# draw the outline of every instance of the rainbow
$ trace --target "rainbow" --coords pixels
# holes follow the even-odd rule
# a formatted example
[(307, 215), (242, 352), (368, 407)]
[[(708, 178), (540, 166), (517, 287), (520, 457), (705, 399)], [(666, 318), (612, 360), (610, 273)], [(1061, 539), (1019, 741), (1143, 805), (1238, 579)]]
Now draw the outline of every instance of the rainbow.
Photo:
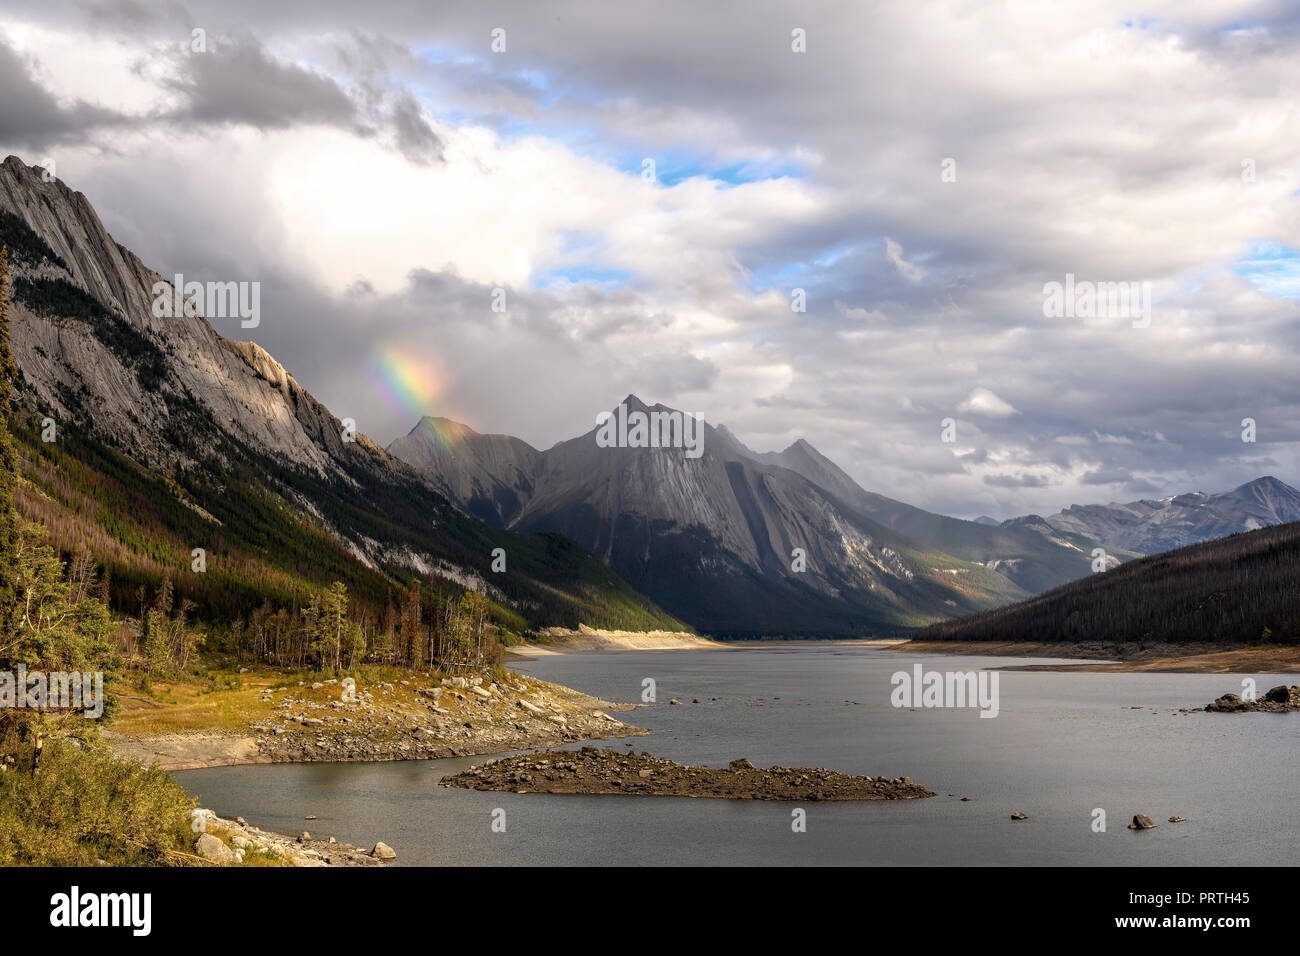
[(393, 413), (413, 421), (434, 412), (434, 405), (440, 390), (440, 377), (430, 363), (423, 362), (392, 346), (375, 349), (369, 357), (366, 368), (367, 376), (374, 390)]

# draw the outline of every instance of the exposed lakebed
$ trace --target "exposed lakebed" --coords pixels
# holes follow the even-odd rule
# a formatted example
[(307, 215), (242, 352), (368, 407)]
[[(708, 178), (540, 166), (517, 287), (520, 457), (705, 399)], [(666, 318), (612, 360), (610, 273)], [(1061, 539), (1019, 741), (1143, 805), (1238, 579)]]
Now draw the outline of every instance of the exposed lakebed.
[[(982, 719), (975, 710), (893, 708), (890, 676), (922, 659), (928, 669), (948, 671), (1034, 662), (1024, 658), (913, 657), (868, 647), (787, 645), (741, 649), (559, 655), (516, 665), (523, 672), (610, 700), (639, 701), (646, 678), (654, 679), (657, 703), (619, 715), (655, 733), (635, 740), (635, 749), (683, 763), (723, 768), (740, 755), (759, 766), (824, 767), (855, 775), (916, 778), (938, 794), (934, 799), (802, 804), (807, 832), (793, 832), (790, 803), (770, 801), (696, 800), (667, 797), (485, 792), (437, 786), (440, 779), (483, 762), (483, 757), (427, 761), (225, 767), (176, 774), (210, 808), (278, 832), (297, 833), (306, 814), (315, 815), (312, 833), (366, 846), (381, 839), (398, 851), (397, 864), (733, 864), (1242, 865), (1291, 863), (1300, 837), (1300, 821), (1291, 810), (1300, 775), (1294, 757), (1300, 714), (1250, 713), (1232, 717), (1181, 710), (1241, 687), (1232, 675), (1002, 672), (998, 717)], [(1126, 829), (1137, 812), (1162, 820), (1177, 814), (1187, 821), (1145, 832)], [(1107, 832), (1092, 831), (1096, 808), (1107, 812)], [(1270, 688), (1283, 680), (1256, 673), (1258, 686)], [(1024, 811), (1029, 820), (1011, 821), (1012, 810)]]

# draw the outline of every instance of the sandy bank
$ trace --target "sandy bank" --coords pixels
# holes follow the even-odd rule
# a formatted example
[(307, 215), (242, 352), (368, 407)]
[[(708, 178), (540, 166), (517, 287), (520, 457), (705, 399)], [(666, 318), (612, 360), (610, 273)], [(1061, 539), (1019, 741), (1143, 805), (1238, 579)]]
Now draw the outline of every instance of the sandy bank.
[(641, 632), (602, 630), (580, 625), (578, 629), (548, 628), (541, 632), (542, 642), (509, 648), (511, 656), (527, 659), (558, 654), (592, 651), (670, 650), (683, 649), (720, 648), (729, 645), (685, 632), (653, 631)]

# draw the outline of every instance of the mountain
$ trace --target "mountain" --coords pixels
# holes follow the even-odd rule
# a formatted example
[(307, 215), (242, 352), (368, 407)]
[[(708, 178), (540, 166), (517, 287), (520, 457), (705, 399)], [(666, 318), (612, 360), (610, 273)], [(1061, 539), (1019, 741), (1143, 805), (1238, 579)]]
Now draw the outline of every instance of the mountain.
[[(710, 633), (743, 636), (777, 633), (844, 636), (902, 629), (1040, 592), (1088, 573), (1097, 541), (1058, 531), (1042, 522), (993, 526), (936, 515), (865, 490), (802, 438), (779, 453), (749, 450), (725, 425), (702, 424), (702, 455), (692, 459), (680, 449), (642, 447), (602, 448), (597, 441), (598, 429), (540, 452), (509, 436), (486, 436), (446, 419), (427, 418), (388, 447), (468, 512), (512, 529), (559, 532), (582, 543), (644, 593), (682, 619)], [(650, 406), (631, 394), (620, 405), (628, 414), (681, 415), (663, 405)], [(793, 571), (790, 553), (802, 547), (815, 573)]]
[[(574, 543), (556, 536), (515, 534), (483, 524), (447, 502), (415, 470), (362, 435), (354, 435), (257, 344), (224, 339), (197, 310), (178, 309), (174, 318), (154, 314), (155, 293), (172, 300), (177, 290), (109, 236), (86, 197), (11, 156), (0, 165), (0, 241), (8, 245), (13, 263), (11, 333), (19, 373), (15, 398), (24, 477), (19, 503), (26, 515), (45, 524), (55, 545), (66, 552), (86, 544), (111, 575), (113, 603), (124, 611), (139, 610), (138, 589), (174, 576), (177, 592), (211, 620), (229, 619), (265, 601), (292, 608), (333, 579), (347, 583), (356, 604), (382, 609), (398, 591), (417, 584), (453, 594), (468, 586), (486, 592), (504, 624), (521, 629), (552, 624), (622, 627), (673, 627), (679, 624)], [(505, 574), (491, 571), (492, 552), (499, 547), (508, 555)], [(204, 550), (206, 571), (191, 572), (194, 549)]]
[[(558, 532), (583, 544), (642, 592), (676, 616), (709, 633), (731, 636), (793, 635), (848, 636), (905, 630), (931, 620), (998, 605), (1029, 593), (1004, 574), (916, 541), (873, 518), (862, 505), (862, 490), (804, 441), (779, 454), (759, 455), (746, 448), (725, 428), (702, 423), (698, 458), (681, 447), (601, 447), (600, 427), (535, 455), (530, 472), (519, 467), (523, 455), (511, 455), (504, 470), (477, 471), (491, 457), (487, 446), (506, 447), (501, 436), (484, 436), (427, 419), (388, 449), (420, 469), (435, 487), (454, 489), (472, 472), (480, 511), (484, 501), (523, 501), (517, 513), (501, 509), (501, 522), (516, 530)], [(664, 405), (648, 406), (631, 394), (615, 409), (614, 415), (681, 416)], [(456, 435), (455, 446), (441, 450), (440, 431)], [(469, 511), (475, 499), (452, 493), (450, 497)], [(795, 549), (801, 549), (806, 570), (796, 569)], [(1070, 560), (1086, 571), (1087, 563), (1075, 551)], [(1040, 537), (1032, 536), (1032, 546), (1044, 551)]]
[(406, 435), (388, 445), (388, 452), (411, 465), (422, 474), (446, 497), (460, 504), (469, 514), (500, 527), (507, 526), (519, 513), (533, 490), (533, 476), (541, 453), (522, 440), (506, 435), (483, 435), (464, 425), (445, 418), (426, 416)]
[(1145, 554), (1154, 554), (1237, 533), (1300, 520), (1300, 492), (1271, 476), (1265, 476), (1220, 494), (1190, 493), (1157, 500), (1142, 500), (1124, 504), (1074, 505), (1044, 520), (1062, 534), (1077, 534), (1094, 538), (1107, 547)]
[(1097, 642), (1134, 644), (1187, 643), (1300, 643), (1300, 590), (1294, 586), (1300, 574), (1300, 524), (1290, 523), (1225, 537), (1125, 563), (1111, 570), (1092, 575), (1017, 604), (967, 618), (939, 623), (915, 633), (918, 640), (971, 641)]
[[(757, 454), (744, 448), (744, 453), (755, 460), (790, 468), (829, 493), (846, 508), (885, 526), (922, 546), (996, 570), (1028, 593), (1037, 593), (1074, 579), (1090, 571), (1091, 551), (1098, 543), (1086, 535), (1058, 531), (1038, 522), (1009, 522), (992, 525), (935, 514), (863, 489), (856, 482), (802, 438), (780, 453)], [(1125, 552), (1116, 557), (1132, 556)]]

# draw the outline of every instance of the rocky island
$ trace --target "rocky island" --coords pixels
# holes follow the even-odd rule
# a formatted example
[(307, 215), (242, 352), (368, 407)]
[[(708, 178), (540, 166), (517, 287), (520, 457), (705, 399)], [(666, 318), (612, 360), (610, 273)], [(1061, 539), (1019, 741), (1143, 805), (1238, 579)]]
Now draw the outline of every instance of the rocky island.
[(578, 750), (550, 750), (500, 758), (441, 780), (443, 786), (485, 791), (536, 792), (559, 794), (606, 794), (793, 801), (897, 800), (931, 797), (936, 794), (906, 777), (891, 778), (850, 775), (829, 770), (779, 767), (759, 768), (746, 759), (733, 760), (726, 769), (685, 765), (644, 753), (622, 753), (611, 749), (585, 746)]
[(1235, 712), (1280, 712), (1300, 710), (1300, 686), (1282, 684), (1270, 689), (1264, 696), (1250, 700), (1245, 700), (1235, 694), (1230, 693), (1222, 695), (1203, 709), (1208, 712), (1230, 713)]

